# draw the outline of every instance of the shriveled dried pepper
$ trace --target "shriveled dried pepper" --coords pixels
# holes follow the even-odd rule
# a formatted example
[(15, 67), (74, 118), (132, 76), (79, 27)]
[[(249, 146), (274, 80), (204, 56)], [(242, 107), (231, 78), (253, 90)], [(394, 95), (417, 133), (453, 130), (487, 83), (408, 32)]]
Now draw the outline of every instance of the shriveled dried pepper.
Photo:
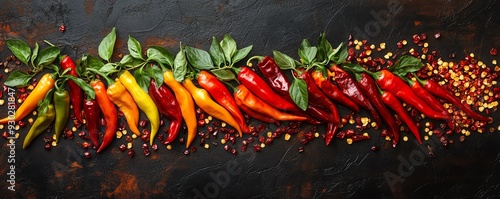
[(280, 121), (303, 121), (307, 119), (306, 117), (293, 115), (292, 114), (284, 113), (275, 108), (259, 98), (255, 95), (247, 88), (243, 85), (239, 85), (233, 96), (238, 99), (246, 106), (254, 111)]
[(151, 126), (150, 137), (150, 145), (152, 145), (155, 137), (158, 131), (160, 122), (160, 116), (157, 108), (154, 102), (151, 98), (137, 83), (135, 79), (130, 72), (124, 71), (119, 77), (120, 81), (123, 85), (129, 92), (138, 106), (146, 115), (149, 120)]
[(56, 144), (58, 142), (61, 134), (63, 132), (66, 125), (69, 120), (70, 104), (70, 95), (68, 91), (63, 88), (55, 86), (57, 87), (53, 95), (56, 116), (55, 119), (54, 131)]
[[(73, 107), (74, 114), (78, 121), (82, 122), (82, 108), (83, 92), (81, 88), (73, 81), (72, 80), (68, 80), (69, 89), (71, 104)], [(79, 77), (76, 70), (76, 66), (73, 60), (67, 55), (63, 55), (60, 62), (61, 69), (64, 71), (68, 69), (70, 69), (67, 73), (67, 74), (75, 77)]]
[(211, 74), (207, 71), (201, 71), (197, 76), (197, 80), (198, 84), (208, 92), (214, 99), (220, 105), (224, 107), (228, 111), (229, 111), (234, 118), (238, 123), (243, 133), (250, 133), (249, 127), (248, 127), (242, 114), (228, 89), (225, 86), (218, 78)]
[(411, 88), (401, 79), (389, 71), (385, 69), (381, 70), (381, 71), (373, 73), (372, 74), (376, 80), (377, 84), (379, 85), (382, 90), (389, 92), (394, 95), (407, 104), (413, 107), (428, 117), (435, 119), (442, 119), (447, 120), (451, 119), (449, 115), (434, 110), (411, 90)]
[(260, 98), (267, 103), (272, 104), (277, 108), (283, 110), (296, 110), (296, 105), (287, 101), (281, 96), (275, 93), (267, 83), (259, 76), (253, 71), (249, 68), (245, 66), (240, 68), (238, 73), (237, 78), (241, 84), (245, 85), (252, 93), (256, 95)]
[[(258, 67), (262, 73), (269, 83), (269, 85), (273, 90), (277, 94), (290, 103), (295, 105), (295, 102), (290, 98), (289, 90), (291, 85), (289, 81), (286, 77), (283, 72), (275, 62), (273, 58), (269, 56), (265, 56), (258, 64)], [(307, 117), (307, 120), (305, 122), (316, 125), (321, 123), (328, 114), (324, 111), (317, 109), (313, 110), (315, 107), (308, 106), (305, 112), (301, 110), (296, 104), (294, 110), (286, 110), (294, 115)]]
[(203, 89), (196, 87), (193, 83), (191, 79), (185, 79), (182, 84), (191, 94), (196, 104), (204, 111), (210, 115), (225, 122), (235, 128), (238, 132), (241, 138), (242, 132), (240, 127), (236, 121), (229, 112), (220, 105), (213, 101), (207, 91)]
[(328, 71), (328, 78), (334, 81), (334, 84), (338, 86), (342, 91), (346, 95), (349, 97), (356, 103), (363, 108), (369, 111), (372, 116), (377, 124), (381, 124), (382, 121), (378, 112), (373, 105), (365, 95), (363, 95), (355, 81), (351, 77), (348, 73), (336, 65), (332, 65), (330, 68), (330, 71)]
[(401, 119), (407, 126), (416, 138), (419, 143), (422, 144), (421, 136), (420, 135), (417, 127), (415, 123), (409, 115), (405, 108), (403, 107), (401, 103), (394, 95), (389, 92), (383, 91), (381, 91), (382, 95), (382, 98), (383, 102), (397, 113)]
[(329, 98), (344, 105), (348, 108), (356, 112), (359, 112), (359, 106), (343, 93), (342, 92), (338, 87), (334, 85), (325, 77), (324, 76), (322, 72), (318, 70), (310, 72), (313, 74), (311, 74), (318, 88), (320, 88), (323, 93)]
[(83, 108), (83, 112), (85, 119), (87, 132), (88, 130), (89, 137), (94, 147), (98, 148), (100, 146), (99, 139), (99, 131), (100, 111), (101, 113), (100, 108), (96, 100), (94, 99), (86, 98), (84, 99)]
[(386, 123), (390, 133), (393, 137), (392, 143), (394, 148), (396, 146), (399, 140), (399, 127), (392, 113), (388, 110), (383, 101), (378, 88), (373, 78), (366, 73), (362, 73), (360, 74), (356, 73), (356, 79), (358, 83), (359, 87), (365, 96), (369, 96), (372, 103), (379, 112), (384, 119), (385, 124)]
[(181, 109), (174, 95), (163, 83), (159, 83), (162, 85), (159, 88), (154, 80), (155, 79), (151, 79), (149, 87), (149, 94), (157, 106), (160, 113), (164, 115), (170, 122), (167, 138), (161, 143), (168, 144), (174, 142), (180, 130), (182, 123), (182, 116)]
[(187, 135), (186, 148), (188, 148), (193, 141), (196, 135), (197, 131), (197, 121), (194, 103), (193, 99), (191, 95), (187, 89), (183, 87), (180, 83), (176, 81), (173, 75), (173, 71), (168, 70), (163, 73), (164, 79), (165, 84), (172, 89), (178, 102), (181, 108), (182, 116), (186, 124), (188, 132)]
[[(21, 106), (16, 110), (14, 120), (16, 122), (24, 118), (34, 110), (39, 102), (42, 101), (49, 91), (54, 87), (55, 79), (54, 74), (47, 73), (40, 79), (36, 86), (32, 91), (29, 96), (25, 99)], [(4, 117), (6, 118), (0, 119), (0, 124), (5, 124), (10, 121), (9, 117)]]
[(133, 98), (131, 94), (130, 94), (119, 80), (120, 79), (115, 79), (115, 82), (108, 86), (106, 93), (110, 100), (116, 105), (117, 105), (120, 110), (124, 115), (126, 119), (129, 128), (135, 135), (140, 135), (140, 132), (138, 128), (139, 118), (139, 110), (136, 103)]
[(106, 88), (103, 82), (99, 80), (95, 80), (90, 83), (90, 86), (95, 90), (95, 96), (101, 111), (102, 111), (104, 118), (106, 122), (106, 129), (102, 143), (97, 151), (98, 153), (105, 149), (106, 147), (110, 145), (112, 141), (116, 134), (118, 118), (117, 111), (115, 106), (109, 98), (106, 91)]
[(49, 127), (54, 120), (56, 116), (55, 109), (51, 102), (52, 96), (48, 97), (44, 99), (38, 108), (38, 117), (33, 124), (25, 138), (23, 144), (23, 149), (27, 148), (33, 140), (36, 137)]
[(492, 118), (481, 115), (478, 113), (472, 110), (470, 106), (467, 104), (461, 103), (460, 99), (459, 99), (446, 89), (442, 87), (437, 83), (429, 79), (425, 80), (424, 79), (421, 83), (425, 89), (431, 93), (439, 98), (443, 99), (455, 105), (456, 106), (472, 118), (480, 121), (491, 122)]

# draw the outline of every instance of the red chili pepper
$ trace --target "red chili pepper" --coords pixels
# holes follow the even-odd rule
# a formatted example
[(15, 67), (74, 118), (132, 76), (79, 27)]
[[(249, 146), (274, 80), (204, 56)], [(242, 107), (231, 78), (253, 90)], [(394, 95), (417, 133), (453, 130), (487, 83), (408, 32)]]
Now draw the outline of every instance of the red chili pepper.
[(104, 116), (106, 123), (106, 130), (104, 136), (103, 141), (97, 151), (98, 153), (105, 149), (112, 141), (116, 134), (118, 118), (117, 111), (115, 106), (109, 98), (106, 91), (106, 88), (103, 82), (99, 80), (95, 80), (90, 83), (95, 92), (96, 99), (101, 110)]
[(156, 82), (151, 78), (149, 89), (149, 94), (156, 105), (160, 113), (167, 117), (170, 122), (169, 130), (168, 133), (168, 137), (161, 143), (168, 144), (174, 142), (180, 130), (182, 123), (182, 119), (183, 121), (181, 110), (178, 102), (172, 92), (163, 84), (158, 88)]
[(307, 109), (306, 108), (306, 113), (311, 116), (320, 121), (321, 123), (331, 121), (335, 121), (334, 115), (326, 111), (327, 110), (323, 107), (319, 106), (318, 105), (309, 103)]
[[(444, 107), (439, 100), (422, 87), (422, 86), (418, 81), (408, 80), (409, 83), (412, 90), (422, 99), (433, 109), (437, 111), (439, 111), (447, 115), (451, 118), (453, 118), (451, 116)], [(450, 120), (447, 120), (447, 124), (451, 130), (454, 130), (455, 124), (454, 126), (454, 122), (452, 119), (448, 119)]]
[(412, 119), (408, 114), (408, 113), (401, 103), (394, 95), (389, 92), (381, 91), (382, 93), (382, 99), (384, 103), (392, 109), (400, 116), (401, 120), (405, 123), (416, 138), (419, 143), (422, 144), (421, 136), (420, 135), (418, 129), (416, 125)]
[(197, 81), (199, 85), (203, 88), (208, 91), (208, 92), (214, 99), (218, 103), (231, 113), (231, 114), (238, 123), (241, 129), (245, 133), (250, 133), (249, 127), (247, 125), (245, 119), (242, 114), (237, 105), (232, 95), (227, 88), (218, 78), (206, 71), (201, 71), (197, 77)]
[(410, 87), (401, 79), (389, 71), (385, 69), (378, 72), (372, 73), (381, 89), (385, 91), (389, 92), (394, 95), (407, 104), (413, 107), (428, 117), (435, 119), (441, 119), (448, 120), (452, 118), (440, 112), (434, 110), (412, 91)]
[(344, 105), (348, 108), (356, 112), (359, 112), (359, 108), (357, 104), (344, 94), (337, 86), (333, 85), (331, 81), (324, 77), (321, 71), (317, 70), (312, 72), (312, 76), (318, 88), (320, 88), (323, 93), (328, 97), (331, 99)]
[(86, 122), (86, 127), (89, 134), (90, 139), (93, 145), (97, 148), (99, 147), (99, 128), (100, 114), (100, 110), (99, 105), (98, 105), (96, 100), (92, 99), (85, 99), (84, 102), (83, 107), (84, 111), (83, 111)]
[(356, 74), (356, 79), (358, 82), (359, 87), (365, 96), (369, 96), (372, 103), (377, 109), (382, 117), (384, 118), (384, 122), (386, 123), (390, 133), (392, 134), (393, 140), (393, 147), (395, 147), (399, 140), (399, 132), (398, 125), (394, 117), (384, 104), (378, 88), (375, 82), (372, 77), (365, 73)]
[[(310, 108), (314, 109), (316, 107), (309, 107), (305, 112), (301, 110), (295, 104), (291, 98), (289, 92), (290, 87), (290, 83), (284, 74), (282, 70), (278, 67), (273, 58), (266, 56), (263, 60), (258, 63), (258, 67), (264, 76), (268, 81), (270, 86), (274, 91), (276, 93), (281, 96), (290, 103), (295, 105), (295, 110), (289, 110), (293, 115), (303, 116), (308, 118), (305, 122), (316, 125), (323, 123), (318, 120), (323, 120), (328, 113), (322, 110), (318, 111), (314, 110), (310, 110)], [(313, 116), (315, 115), (310, 114), (311, 112), (314, 114), (319, 114), (319, 117)]]
[(439, 98), (441, 98), (451, 103), (452, 103), (464, 112), (474, 119), (481, 121), (490, 122), (492, 121), (492, 118), (484, 116), (481, 115), (472, 110), (470, 106), (468, 104), (464, 104), (448, 90), (442, 87), (437, 83), (433, 81), (428, 79), (429, 80), (425, 80), (421, 83), (427, 91), (428, 91)]
[[(73, 106), (73, 110), (76, 117), (78, 121), (82, 122), (82, 105), (83, 91), (74, 81), (70, 80), (68, 81), (71, 104)], [(76, 71), (76, 66), (74, 62), (69, 56), (65, 55), (64, 55), (60, 62), (61, 67), (63, 71), (67, 69), (71, 69), (67, 73), (67, 74), (75, 77), (79, 77)]]
[(350, 77), (348, 73), (336, 65), (332, 65), (330, 68), (330, 71), (328, 71), (328, 76), (334, 81), (334, 85), (336, 84), (342, 91), (346, 95), (349, 97), (356, 103), (363, 108), (369, 111), (377, 124), (382, 124), (382, 121), (377, 111), (373, 105), (365, 95), (363, 95), (355, 81)]
[(238, 73), (237, 78), (241, 84), (248, 88), (252, 93), (267, 103), (271, 104), (275, 107), (282, 110), (296, 110), (296, 105), (287, 101), (281, 96), (275, 93), (267, 83), (253, 71), (249, 68), (243, 65)]

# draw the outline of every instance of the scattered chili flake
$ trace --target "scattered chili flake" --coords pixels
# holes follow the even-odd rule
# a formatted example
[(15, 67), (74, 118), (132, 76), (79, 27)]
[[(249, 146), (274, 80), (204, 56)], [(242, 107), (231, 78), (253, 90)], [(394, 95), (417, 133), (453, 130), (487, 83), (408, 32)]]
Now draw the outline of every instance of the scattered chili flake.
[(59, 30), (61, 33), (65, 32), (66, 28), (66, 26), (65, 25), (61, 25), (59, 26)]
[(127, 153), (127, 155), (131, 158), (134, 156), (135, 152), (133, 149), (129, 149)]
[(492, 48), (489, 53), (491, 54), (489, 55), (496, 56), (498, 52), (497, 49), (498, 48)]

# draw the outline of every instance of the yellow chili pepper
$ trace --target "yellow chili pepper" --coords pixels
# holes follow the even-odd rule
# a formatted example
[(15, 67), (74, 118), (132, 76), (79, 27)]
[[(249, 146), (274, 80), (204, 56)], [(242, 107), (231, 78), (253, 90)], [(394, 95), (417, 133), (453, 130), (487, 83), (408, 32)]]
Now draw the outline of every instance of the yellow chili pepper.
[(204, 89), (199, 88), (194, 85), (191, 79), (187, 79), (183, 81), (183, 85), (191, 94), (196, 104), (204, 111), (210, 115), (225, 122), (230, 125), (234, 127), (239, 133), (240, 137), (242, 136), (242, 132), (240, 126), (229, 112), (225, 108), (213, 101), (208, 92)]
[(134, 78), (130, 72), (126, 71), (119, 76), (119, 80), (132, 96), (134, 100), (137, 104), (140, 109), (144, 112), (149, 120), (151, 125), (150, 144), (152, 145), (154, 141), (157, 132), (159, 128), (160, 116), (157, 108), (154, 102), (148, 94), (139, 86)]
[[(30, 94), (24, 101), (22, 105), (17, 109), (15, 113), (15, 117), (13, 119), (14, 121), (18, 121), (24, 118), (25, 117), (32, 111), (37, 107), (38, 103), (44, 99), (46, 95), (54, 86), (55, 80), (52, 74), (48, 73), (41, 78), (37, 84), (37, 85)], [(9, 122), (12, 118), (6, 117), (2, 119), (0, 119), (0, 124), (5, 124)]]
[(115, 79), (115, 83), (110, 85), (107, 90), (107, 94), (110, 99), (114, 104), (118, 106), (125, 116), (128, 125), (130, 130), (136, 135), (140, 135), (140, 132), (138, 128), (139, 116), (139, 110), (136, 103), (133, 98), (131, 94), (130, 94), (119, 80), (120, 79)]
[(172, 71), (168, 70), (163, 73), (164, 79), (165, 84), (172, 89), (179, 104), (181, 108), (182, 115), (187, 127), (188, 133), (186, 144), (186, 148), (188, 148), (194, 139), (196, 135), (197, 131), (197, 122), (196, 113), (194, 107), (194, 102), (191, 95), (189, 91), (184, 88), (180, 83), (175, 80)]

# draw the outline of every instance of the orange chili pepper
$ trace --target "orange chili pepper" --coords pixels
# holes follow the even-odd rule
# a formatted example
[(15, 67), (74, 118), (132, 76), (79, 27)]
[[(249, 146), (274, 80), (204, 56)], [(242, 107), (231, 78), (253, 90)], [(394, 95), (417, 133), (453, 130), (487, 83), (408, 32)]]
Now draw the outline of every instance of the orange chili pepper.
[[(35, 87), (31, 93), (25, 100), (20, 107), (16, 110), (15, 114), (14, 121), (18, 121), (24, 118), (25, 117), (37, 107), (38, 103), (44, 99), (46, 95), (54, 86), (55, 81), (54, 76), (53, 74), (47, 73), (40, 79), (36, 87)], [(2, 119), (0, 119), (0, 124), (5, 124), (9, 122), (13, 118), (6, 117)]]
[(114, 104), (118, 106), (123, 113), (126, 119), (129, 128), (135, 135), (140, 135), (140, 132), (138, 128), (139, 116), (139, 111), (138, 107), (130, 93), (126, 89), (123, 85), (119, 80), (120, 79), (115, 79), (115, 82), (109, 86), (106, 92), (109, 98)]
[(225, 122), (235, 128), (238, 132), (241, 138), (242, 136), (242, 132), (240, 127), (238, 123), (229, 112), (225, 108), (213, 101), (208, 92), (204, 89), (199, 88), (194, 85), (191, 79), (187, 79), (183, 81), (183, 85), (191, 94), (194, 100), (199, 107), (204, 111), (210, 115)]
[(172, 89), (178, 102), (181, 109), (182, 115), (187, 127), (188, 132), (186, 144), (186, 148), (188, 148), (196, 136), (197, 130), (197, 122), (196, 113), (194, 107), (194, 102), (190, 93), (187, 89), (183, 87), (180, 83), (176, 81), (173, 75), (172, 71), (168, 70), (163, 73), (164, 79), (164, 83)]

